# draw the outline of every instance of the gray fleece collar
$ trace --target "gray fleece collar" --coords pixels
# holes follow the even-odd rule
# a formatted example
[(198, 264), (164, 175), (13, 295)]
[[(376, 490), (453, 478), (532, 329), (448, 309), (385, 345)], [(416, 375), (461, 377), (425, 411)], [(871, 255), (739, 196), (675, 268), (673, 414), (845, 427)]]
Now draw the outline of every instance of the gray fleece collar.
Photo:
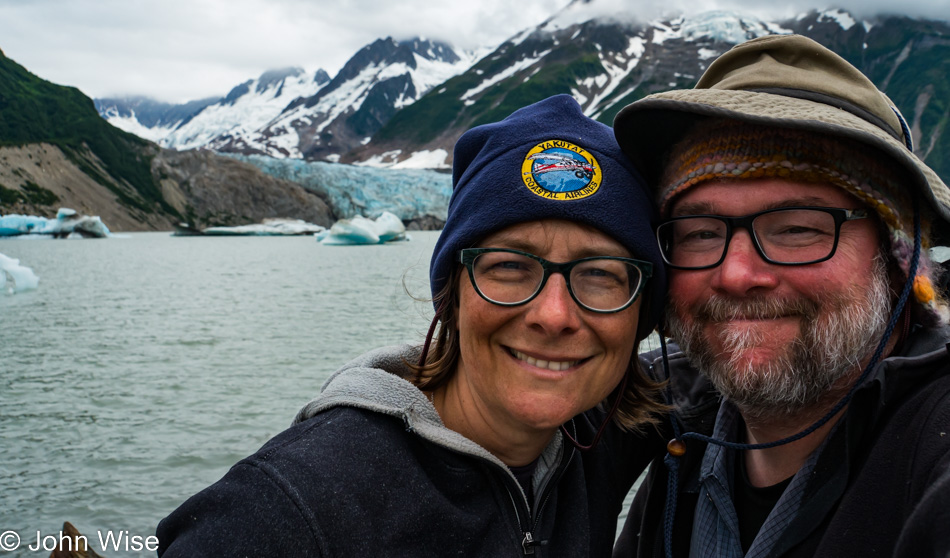
[[(338, 407), (354, 407), (402, 419), (408, 431), (457, 453), (475, 456), (492, 462), (510, 472), (505, 464), (481, 446), (458, 433), (445, 427), (436, 409), (423, 392), (405, 378), (413, 374), (407, 363), (417, 362), (421, 352), (421, 346), (400, 345), (380, 348), (363, 354), (341, 368), (328, 379), (318, 396), (305, 405), (296, 415), (294, 424), (302, 422), (324, 411)], [(542, 454), (534, 478), (535, 486), (542, 484), (550, 472), (554, 471), (561, 459), (564, 435), (558, 430)]]

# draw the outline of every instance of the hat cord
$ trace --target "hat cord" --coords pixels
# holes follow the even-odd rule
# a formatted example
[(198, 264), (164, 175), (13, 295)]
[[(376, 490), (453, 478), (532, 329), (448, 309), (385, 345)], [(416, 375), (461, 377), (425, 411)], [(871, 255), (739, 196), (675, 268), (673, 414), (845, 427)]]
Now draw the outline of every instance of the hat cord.
[[(685, 446), (681, 441), (691, 439), (735, 450), (746, 450), (767, 449), (787, 444), (806, 437), (824, 425), (846, 406), (877, 364), (896, 326), (911, 292), (913, 283), (912, 278), (916, 276), (921, 250), (921, 229), (918, 199), (914, 195), (913, 200), (914, 226), (914, 249), (906, 282), (880, 342), (869, 363), (846, 395), (827, 413), (810, 426), (795, 434), (773, 442), (751, 444), (732, 442), (721, 440), (695, 432), (681, 433), (675, 417), (671, 414), (670, 419), (675, 439), (670, 441), (664, 461), (668, 471), (666, 507), (664, 518), (664, 544), (666, 558), (672, 558), (672, 531), (676, 509), (680, 460), (685, 451)], [(663, 363), (668, 383), (666, 389), (668, 402), (672, 405), (672, 395), (669, 382), (671, 376), (665, 339), (661, 329), (660, 336)], [(676, 444), (682, 449), (675, 456), (669, 449)]]
[(908, 150), (913, 153), (914, 150), (913, 141), (909, 128), (903, 116), (896, 107), (891, 106), (892, 111), (895, 113), (901, 126), (902, 131), (904, 138), (904, 143)]

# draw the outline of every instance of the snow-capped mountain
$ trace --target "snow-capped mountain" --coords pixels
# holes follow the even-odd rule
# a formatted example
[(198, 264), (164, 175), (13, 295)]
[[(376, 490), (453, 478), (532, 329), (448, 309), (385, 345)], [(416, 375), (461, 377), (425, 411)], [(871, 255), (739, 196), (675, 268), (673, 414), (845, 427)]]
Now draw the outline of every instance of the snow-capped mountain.
[[(950, 176), (950, 137), (939, 124), (948, 118), (942, 99), (950, 98), (950, 24), (888, 15), (862, 20), (842, 10), (814, 10), (784, 21), (767, 21), (743, 13), (716, 11), (643, 22), (626, 13), (610, 15), (595, 1), (576, 0), (537, 27), (526, 29), (499, 45), (487, 45), (477, 53), (464, 53), (446, 44), (421, 39), (401, 42), (382, 38), (358, 51), (336, 76), (317, 89), (285, 95), (262, 111), (263, 78), (238, 87), (227, 98), (206, 108), (166, 136), (162, 143), (176, 148), (202, 146), (229, 152), (401, 168), (449, 168), (453, 145), (461, 133), (474, 125), (500, 120), (518, 108), (557, 93), (571, 93), (590, 116), (608, 124), (623, 106), (650, 93), (692, 86), (712, 60), (739, 42), (770, 33), (802, 33), (824, 44), (854, 64), (893, 99), (909, 122), (921, 155), (938, 171)], [(299, 75), (284, 77), (284, 91), (291, 79), (305, 79)]]
[[(273, 70), (237, 86), (224, 98), (206, 102), (186, 118), (172, 119), (143, 118), (129, 100), (104, 99), (96, 103), (101, 115), (117, 127), (175, 149), (203, 147), (223, 152), (325, 160), (333, 160), (366, 142), (396, 111), (418, 99), (433, 87), (466, 70), (477, 60), (479, 54), (456, 49), (444, 43), (421, 39), (398, 42), (389, 38), (377, 40), (358, 51), (331, 81), (323, 69), (309, 75), (299, 68)], [(151, 102), (181, 112), (195, 105), (164, 105)]]
[[(938, 171), (950, 176), (950, 135), (939, 125), (948, 118), (946, 104), (939, 100), (950, 96), (950, 24), (888, 15), (862, 21), (841, 10), (812, 11), (785, 21), (766, 21), (740, 13), (719, 11), (640, 23), (625, 15), (589, 17), (590, 3), (574, 2), (543, 24), (512, 37), (464, 73), (435, 88), (433, 92), (395, 114), (366, 145), (344, 156), (341, 161), (379, 166), (401, 166), (423, 155), (435, 167), (449, 168), (453, 144), (466, 129), (482, 123), (500, 120), (520, 107), (558, 93), (573, 94), (589, 116), (609, 124), (622, 107), (649, 94), (670, 89), (692, 87), (711, 61), (734, 45), (757, 36), (774, 33), (797, 33), (813, 38), (853, 63), (893, 99), (909, 122), (921, 155)], [(442, 160), (433, 162), (433, 153), (444, 154)]]
[(289, 106), (275, 119), (253, 133), (223, 144), (212, 146), (225, 151), (335, 161), (341, 155), (370, 140), (371, 136), (401, 108), (414, 102), (436, 85), (468, 69), (475, 60), (475, 55), (454, 49), (448, 44), (421, 39), (399, 42), (388, 38), (378, 40), (357, 52), (333, 79), (313, 95), (299, 99)]
[(442, 152), (447, 156), (438, 166), (449, 167), (448, 149), (465, 129), (482, 123), (501, 119), (521, 106), (557, 93), (569, 93), (580, 103), (589, 116), (607, 123), (626, 104), (653, 91), (690, 86), (698, 79), (708, 62), (737, 43), (766, 34), (792, 32), (781, 25), (730, 12), (714, 11), (689, 17), (641, 23), (625, 15), (589, 17), (590, 3), (575, 2), (536, 28), (526, 30), (508, 40), (462, 75), (442, 85), (432, 94), (395, 115), (365, 148), (343, 159), (370, 165), (401, 165), (418, 153)]
[(99, 113), (111, 124), (120, 129), (158, 143), (170, 133), (187, 122), (206, 107), (219, 101), (221, 98), (209, 98), (178, 104), (164, 103), (140, 96), (124, 98), (109, 98), (95, 99), (94, 104)]
[(226, 151), (230, 145), (237, 144), (252, 136), (260, 129), (266, 126), (286, 108), (299, 99), (310, 97), (330, 81), (329, 75), (322, 69), (309, 73), (298, 67), (267, 71), (256, 79), (247, 81), (233, 88), (226, 97), (202, 110), (190, 120), (167, 134), (160, 142), (162, 146), (178, 149), (202, 147)]

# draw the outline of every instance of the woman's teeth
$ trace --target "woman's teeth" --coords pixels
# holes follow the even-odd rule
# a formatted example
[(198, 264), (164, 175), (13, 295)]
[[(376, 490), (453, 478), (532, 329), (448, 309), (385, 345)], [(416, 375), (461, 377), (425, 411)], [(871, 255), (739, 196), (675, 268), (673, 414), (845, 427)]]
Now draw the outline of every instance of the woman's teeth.
[(512, 349), (511, 352), (516, 358), (529, 364), (536, 367), (547, 369), (554, 371), (564, 371), (577, 364), (580, 361), (552, 361), (536, 359), (516, 350)]

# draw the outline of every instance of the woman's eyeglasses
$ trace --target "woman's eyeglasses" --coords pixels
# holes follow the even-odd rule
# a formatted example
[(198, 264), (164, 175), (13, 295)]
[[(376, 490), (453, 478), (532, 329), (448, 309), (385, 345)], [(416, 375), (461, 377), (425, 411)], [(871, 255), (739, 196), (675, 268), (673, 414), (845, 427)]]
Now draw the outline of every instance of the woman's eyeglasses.
[(496, 248), (471, 248), (461, 250), (459, 260), (467, 268), (472, 285), (480, 296), (489, 302), (503, 306), (515, 306), (527, 303), (540, 293), (552, 273), (560, 273), (564, 278), (570, 295), (578, 305), (593, 312), (606, 313), (618, 312), (628, 307), (636, 300), (648, 278), (652, 276), (652, 263), (630, 258), (605, 256), (584, 258), (562, 263), (551, 262), (532, 254), (516, 250)]

